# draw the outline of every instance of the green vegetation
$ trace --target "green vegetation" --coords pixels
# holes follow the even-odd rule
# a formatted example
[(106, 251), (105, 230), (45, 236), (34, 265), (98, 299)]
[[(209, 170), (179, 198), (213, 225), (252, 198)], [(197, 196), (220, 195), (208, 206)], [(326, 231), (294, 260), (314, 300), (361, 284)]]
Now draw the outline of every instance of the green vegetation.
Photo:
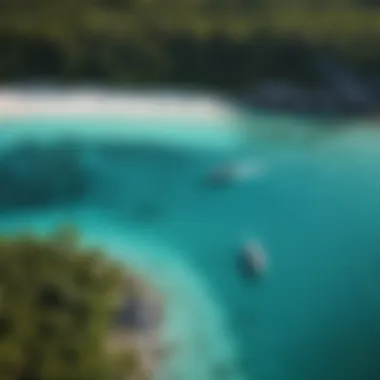
[(380, 7), (375, 5), (376, 0), (287, 0), (160, 0), (1, 0), (0, 5), (0, 79), (6, 81), (27, 78), (53, 78), (65, 81), (89, 79), (107, 83), (177, 82), (231, 88), (238, 87), (248, 81), (255, 81), (266, 76), (285, 76), (302, 81), (312, 81), (314, 74), (305, 61), (314, 59), (309, 52), (316, 50), (331, 51), (345, 58), (365, 72), (377, 69), (380, 59), (379, 43), (380, 39)]
[(111, 380), (126, 379), (142, 370), (140, 353), (131, 345), (121, 345), (110, 350), (109, 338), (115, 328), (111, 322), (120, 305), (120, 293), (125, 301), (133, 292), (134, 276), (106, 258), (102, 253), (81, 248), (74, 234), (66, 229), (62, 229), (48, 238), (41, 238), (30, 236), (4, 237), (0, 241), (0, 379), (5, 380)]

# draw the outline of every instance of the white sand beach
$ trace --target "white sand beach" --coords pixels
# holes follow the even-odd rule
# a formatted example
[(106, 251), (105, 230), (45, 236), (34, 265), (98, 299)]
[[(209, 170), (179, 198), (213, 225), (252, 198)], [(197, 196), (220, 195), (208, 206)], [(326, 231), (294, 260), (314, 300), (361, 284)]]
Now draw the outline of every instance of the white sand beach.
[(54, 90), (56, 89), (0, 88), (0, 117), (24, 117), (44, 115), (53, 116), (59, 115), (76, 116), (85, 115), (122, 116), (131, 117), (174, 118), (183, 117), (193, 119), (222, 119), (233, 113), (233, 106), (226, 100), (214, 95), (199, 93), (189, 93), (149, 91), (106, 91), (98, 89), (83, 89), (79, 88)]

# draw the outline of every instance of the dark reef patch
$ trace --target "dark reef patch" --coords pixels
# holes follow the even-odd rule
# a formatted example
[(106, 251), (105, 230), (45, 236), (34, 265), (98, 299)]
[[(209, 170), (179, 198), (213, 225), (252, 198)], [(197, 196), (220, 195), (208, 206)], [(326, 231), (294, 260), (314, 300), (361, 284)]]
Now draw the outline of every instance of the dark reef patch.
[[(34, 141), (21, 141), (0, 151), (0, 212), (11, 212), (20, 210), (45, 208), (53, 206), (80, 202), (90, 195), (99, 193), (104, 188), (105, 193), (109, 194), (109, 185), (124, 192), (134, 204), (132, 208), (133, 219), (141, 221), (153, 221), (160, 217), (163, 211), (157, 199), (170, 193), (170, 188), (174, 186), (179, 173), (188, 167), (191, 157), (190, 152), (182, 151), (178, 148), (151, 143), (117, 141), (85, 142), (78, 140), (59, 139), (53, 142), (45, 143)], [(118, 202), (118, 208), (126, 200), (115, 197)], [(147, 199), (141, 202), (141, 197)], [(141, 188), (145, 189), (141, 195)]]
[(90, 182), (86, 171), (81, 159), (81, 152), (73, 146), (58, 143), (47, 145), (29, 142), (25, 142), (9, 148), (0, 155), (0, 210), (4, 212), (25, 208), (36, 208), (50, 205), (60, 202), (72, 202), (81, 199), (88, 191)]

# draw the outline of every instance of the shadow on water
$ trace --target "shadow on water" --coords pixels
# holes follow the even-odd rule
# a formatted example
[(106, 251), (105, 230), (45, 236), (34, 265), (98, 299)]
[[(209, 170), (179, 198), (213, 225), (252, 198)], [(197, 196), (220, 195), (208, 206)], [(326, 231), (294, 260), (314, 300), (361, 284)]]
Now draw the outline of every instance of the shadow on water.
[[(378, 357), (380, 346), (380, 277), (374, 268), (380, 269), (378, 229), (380, 225), (380, 177), (376, 165), (364, 165), (365, 170), (352, 170), (349, 156), (327, 148), (285, 149), (279, 153), (268, 147), (260, 158), (267, 169), (263, 178), (223, 188), (209, 188), (204, 181), (204, 175), (218, 163), (236, 157), (237, 152), (197, 152), (154, 144), (131, 144), (121, 141), (94, 144), (82, 141), (67, 141), (38, 146), (31, 142), (5, 149), (0, 156), (0, 201), (1, 213), (27, 208), (39, 211), (59, 203), (87, 204), (102, 210), (113, 223), (144, 228), (185, 253), (188, 260), (204, 273), (228, 314), (231, 329), (238, 340), (240, 350), (239, 363), (250, 379), (267, 380), (352, 380), (378, 380), (380, 376)], [(260, 236), (266, 245), (270, 261), (270, 270), (266, 278), (254, 283), (241, 278), (236, 268), (236, 255), (246, 236)]]

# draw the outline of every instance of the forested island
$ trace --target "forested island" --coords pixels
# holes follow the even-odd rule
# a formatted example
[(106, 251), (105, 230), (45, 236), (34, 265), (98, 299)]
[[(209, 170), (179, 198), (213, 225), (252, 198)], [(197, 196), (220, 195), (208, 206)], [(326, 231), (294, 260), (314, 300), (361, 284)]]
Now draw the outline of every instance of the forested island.
[[(302, 0), (265, 0), (190, 0), (81, 0), (53, 1), (1, 0), (0, 5), (0, 80), (4, 83), (30, 81), (52, 81), (60, 83), (96, 82), (117, 85), (189, 85), (236, 94), (248, 103), (287, 106), (286, 98), (291, 107), (306, 111), (319, 103), (319, 108), (348, 111), (356, 107), (358, 111), (375, 113), (380, 100), (380, 79), (378, 73), (380, 62), (380, 1), (374, 0)], [(294, 103), (288, 99), (299, 99)]]
[(44, 380), (57, 379), (98, 380), (151, 379), (158, 364), (161, 348), (157, 333), (161, 324), (162, 308), (161, 300), (144, 280), (120, 263), (115, 262), (103, 251), (81, 245), (73, 228), (62, 227), (49, 236), (44, 237), (33, 234), (4, 235), (0, 237), (0, 335), (0, 378), (10, 380)]

